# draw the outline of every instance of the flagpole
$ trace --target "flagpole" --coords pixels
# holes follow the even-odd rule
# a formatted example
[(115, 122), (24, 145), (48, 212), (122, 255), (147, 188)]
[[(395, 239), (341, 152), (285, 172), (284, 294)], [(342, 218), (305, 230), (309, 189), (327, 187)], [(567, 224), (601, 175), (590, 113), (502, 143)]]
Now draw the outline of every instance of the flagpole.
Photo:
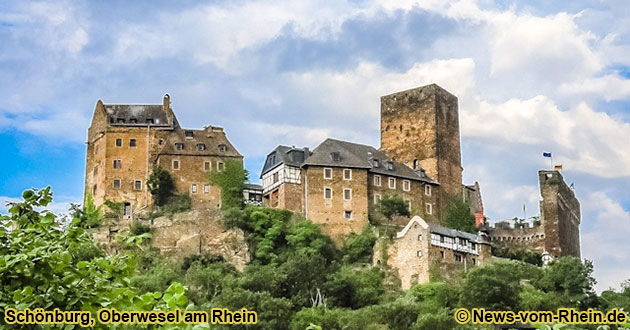
[(550, 170), (554, 170), (553, 163), (553, 156), (550, 156)]

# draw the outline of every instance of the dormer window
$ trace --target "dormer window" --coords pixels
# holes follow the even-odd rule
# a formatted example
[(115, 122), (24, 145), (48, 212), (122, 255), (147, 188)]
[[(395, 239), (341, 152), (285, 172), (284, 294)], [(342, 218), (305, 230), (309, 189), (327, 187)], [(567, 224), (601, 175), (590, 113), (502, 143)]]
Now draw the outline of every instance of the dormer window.
[(137, 119), (135, 118), (130, 118), (129, 122), (131, 123), (135, 123), (133, 124), (137, 123)]
[(201, 143), (200, 143), (195, 146), (197, 146), (197, 150), (199, 151), (203, 151), (206, 150), (206, 145)]
[(332, 151), (331, 156), (332, 161), (340, 161), (341, 159), (340, 153), (338, 152), (333, 152)]
[(392, 161), (388, 161), (387, 164), (387, 169), (391, 171), (393, 171), (394, 168), (393, 163)]
[(153, 124), (154, 122), (153, 118), (147, 118), (146, 121), (147, 124)]
[(373, 165), (376, 169), (377, 168), (380, 166), (379, 161), (378, 159), (373, 159)]
[(184, 144), (182, 143), (175, 143), (175, 146), (176, 150), (183, 150), (184, 148)]
[(418, 159), (414, 159), (413, 162), (413, 169), (415, 170), (419, 168), (419, 163)]
[(186, 131), (185, 132), (185, 137), (188, 139), (192, 139), (194, 135), (193, 132), (193, 131), (188, 130)]
[(221, 145), (218, 145), (218, 148), (219, 152), (226, 152), (227, 150), (227, 146), (223, 144), (219, 144)]
[(125, 119), (123, 118), (117, 118), (117, 123), (125, 123)]

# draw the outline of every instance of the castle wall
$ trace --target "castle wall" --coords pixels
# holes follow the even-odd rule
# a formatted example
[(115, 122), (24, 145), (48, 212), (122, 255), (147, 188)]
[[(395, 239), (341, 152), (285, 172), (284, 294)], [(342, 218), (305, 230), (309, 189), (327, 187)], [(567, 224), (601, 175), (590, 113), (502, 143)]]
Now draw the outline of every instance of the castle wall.
[(541, 221), (546, 235), (545, 248), (553, 257), (566, 256), (580, 256), (580, 246), (579, 227), (581, 220), (580, 205), (572, 189), (565, 183), (563, 178), (559, 171), (539, 171), (539, 176), (540, 188), (542, 199), (540, 206), (541, 212)]
[(461, 190), (462, 174), (458, 106), (456, 97), (436, 85), (432, 84), (418, 88), (400, 92), (381, 97), (381, 149), (389, 155), (413, 168), (416, 159), (419, 166), (425, 169), (429, 177), (439, 182), (441, 186), (439, 209), (444, 209), (451, 198), (461, 196)]
[[(343, 180), (343, 168), (333, 168), (332, 179), (324, 179), (324, 167), (318, 166), (310, 166), (302, 170), (303, 176), (302, 181), (307, 189), (306, 216), (314, 222), (322, 226), (322, 231), (331, 237), (337, 246), (341, 246), (348, 235), (352, 232), (360, 234), (363, 228), (368, 223), (367, 174), (367, 169), (352, 169), (352, 180)], [(343, 188), (352, 188), (352, 200), (343, 200)], [(328, 199), (324, 198), (324, 187), (332, 188), (332, 198)], [(344, 216), (344, 211), (352, 211), (351, 220)]]
[[(375, 174), (369, 173), (367, 182), (368, 190), (368, 203), (369, 207), (375, 206), (378, 201), (374, 195), (380, 195), (382, 199), (387, 196), (397, 195), (406, 200), (410, 201), (411, 207), (411, 216), (418, 215), (430, 222), (435, 223), (439, 220), (439, 211), (437, 207), (437, 197), (439, 194), (439, 186), (429, 184), (419, 181), (410, 180), (410, 188), (408, 192), (403, 189), (403, 178), (396, 178), (396, 185), (394, 190), (389, 187), (389, 176), (380, 175), (380, 186), (375, 184)], [(425, 189), (426, 185), (430, 186), (427, 192)], [(426, 212), (429, 207), (431, 209), (431, 213)], [(427, 203), (432, 206), (427, 207)]]
[(531, 251), (542, 254), (545, 250), (545, 245), (546, 239), (544, 227), (541, 225), (531, 226), (533, 227), (527, 226), (523, 228), (511, 228), (509, 224), (501, 225), (503, 224), (498, 224), (493, 227), (488, 227), (487, 229), (488, 237), (492, 244), (514, 244), (525, 248)]

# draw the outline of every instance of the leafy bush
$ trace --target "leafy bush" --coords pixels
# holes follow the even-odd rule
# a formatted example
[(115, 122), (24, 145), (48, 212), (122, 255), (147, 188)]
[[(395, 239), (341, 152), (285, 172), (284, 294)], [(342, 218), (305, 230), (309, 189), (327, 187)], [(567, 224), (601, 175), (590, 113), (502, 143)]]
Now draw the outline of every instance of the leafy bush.
[(152, 171), (152, 172), (147, 181), (147, 187), (152, 196), (154, 205), (159, 206), (165, 205), (173, 195), (175, 190), (175, 184), (170, 174), (171, 173), (159, 166), (155, 166)]
[(232, 159), (227, 160), (223, 171), (215, 171), (210, 173), (209, 182), (213, 185), (217, 186), (221, 188), (221, 208), (226, 209), (235, 208), (242, 209), (244, 205), (244, 200), (243, 191), (245, 187), (245, 182), (247, 182), (247, 171), (243, 168), (242, 161), (239, 161)]
[(476, 233), (477, 231), (475, 220), (475, 216), (471, 213), (470, 206), (461, 198), (453, 198), (449, 203), (444, 213), (443, 214), (441, 222), (443, 226), (454, 229), (471, 233)]
[(143, 224), (140, 220), (134, 220), (130, 225), (130, 230), (131, 234), (136, 236), (141, 235), (145, 233), (150, 233), (151, 231), (151, 226)]
[(192, 201), (191, 197), (187, 194), (182, 194), (178, 195), (174, 195), (169, 198), (167, 203), (152, 212), (149, 216), (149, 218), (154, 219), (161, 216), (166, 216), (171, 219), (173, 218), (174, 214), (188, 211), (192, 209)]
[(103, 218), (102, 206), (96, 207), (93, 201), (93, 198), (91, 194), (87, 194), (83, 207), (75, 203), (71, 203), (70, 209), (70, 213), (73, 219), (79, 219), (78, 226), (85, 228), (94, 228), (100, 226)]
[(394, 215), (405, 216), (410, 216), (410, 211), (407, 202), (397, 195), (390, 195), (382, 198), (377, 205), (377, 209), (387, 220), (391, 221)]
[(371, 262), (373, 252), (373, 248), (376, 241), (376, 236), (371, 226), (367, 224), (363, 229), (360, 235), (353, 233), (350, 234), (342, 250), (342, 254), (344, 255), (344, 260), (350, 263), (359, 262), (364, 262), (368, 263)]

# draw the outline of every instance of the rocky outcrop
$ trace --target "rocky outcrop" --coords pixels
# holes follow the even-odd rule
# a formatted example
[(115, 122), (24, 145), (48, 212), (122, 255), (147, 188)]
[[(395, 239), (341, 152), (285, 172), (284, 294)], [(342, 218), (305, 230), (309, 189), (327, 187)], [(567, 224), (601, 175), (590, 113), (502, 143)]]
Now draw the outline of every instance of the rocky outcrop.
[[(210, 254), (219, 255), (241, 272), (250, 259), (248, 248), (243, 231), (237, 228), (227, 230), (223, 229), (222, 217), (220, 211), (212, 209), (206, 210), (193, 210), (188, 212), (175, 214), (172, 219), (165, 217), (160, 217), (153, 220), (137, 220), (151, 227), (152, 238), (150, 242), (151, 246), (160, 250), (164, 255), (176, 258), (196, 254)], [(112, 222), (108, 225), (102, 226), (94, 231), (94, 237), (95, 241), (104, 245), (112, 253), (117, 253), (119, 247), (115, 237), (129, 231), (130, 220), (123, 222)]]

